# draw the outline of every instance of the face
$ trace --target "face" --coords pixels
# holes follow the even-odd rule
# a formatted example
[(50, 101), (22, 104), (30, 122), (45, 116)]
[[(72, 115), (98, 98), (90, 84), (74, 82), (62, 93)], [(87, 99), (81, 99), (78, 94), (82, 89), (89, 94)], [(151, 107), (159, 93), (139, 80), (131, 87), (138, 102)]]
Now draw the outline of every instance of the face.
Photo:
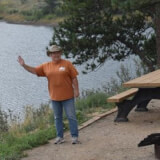
[(61, 51), (56, 52), (50, 53), (50, 55), (49, 55), (51, 58), (53, 62), (59, 62), (57, 61), (61, 60)]

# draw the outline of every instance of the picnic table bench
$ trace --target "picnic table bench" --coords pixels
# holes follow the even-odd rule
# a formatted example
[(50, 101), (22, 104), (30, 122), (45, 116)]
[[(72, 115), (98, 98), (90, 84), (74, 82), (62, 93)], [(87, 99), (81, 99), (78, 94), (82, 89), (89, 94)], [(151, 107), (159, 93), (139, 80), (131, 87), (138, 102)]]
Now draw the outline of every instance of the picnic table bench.
[[(137, 106), (136, 111), (148, 111), (147, 106), (149, 102), (153, 99), (160, 99), (160, 69), (155, 71), (154, 71), (135, 79), (129, 81), (123, 84), (124, 87), (128, 87), (132, 88), (128, 90), (116, 95), (111, 97), (106, 100), (109, 102), (115, 102), (118, 108), (118, 113), (116, 118), (115, 119), (116, 122), (124, 122), (128, 121), (128, 119), (127, 117), (130, 111), (136, 106)], [(128, 100), (127, 98), (132, 97), (133, 95), (133, 98)]]

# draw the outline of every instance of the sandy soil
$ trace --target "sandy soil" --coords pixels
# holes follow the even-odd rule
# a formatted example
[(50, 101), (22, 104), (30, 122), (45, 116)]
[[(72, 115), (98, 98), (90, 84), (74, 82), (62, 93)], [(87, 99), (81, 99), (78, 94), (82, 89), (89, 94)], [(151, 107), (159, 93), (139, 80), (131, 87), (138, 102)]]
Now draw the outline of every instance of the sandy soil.
[(132, 111), (129, 115), (129, 122), (121, 123), (114, 123), (113, 121), (116, 115), (116, 112), (104, 118), (81, 130), (80, 131), (80, 138), (81, 144), (76, 145), (72, 145), (70, 141), (70, 136), (68, 135), (65, 136), (66, 142), (60, 145), (54, 145), (54, 140), (51, 140), (49, 144), (36, 148), (27, 152), (29, 157), (23, 158), (23, 160), (155, 160), (154, 151), (154, 147), (153, 145), (145, 147), (139, 148), (137, 147), (138, 143), (148, 135), (152, 133), (160, 133), (160, 101), (152, 101), (149, 106), (149, 112), (138, 112)]

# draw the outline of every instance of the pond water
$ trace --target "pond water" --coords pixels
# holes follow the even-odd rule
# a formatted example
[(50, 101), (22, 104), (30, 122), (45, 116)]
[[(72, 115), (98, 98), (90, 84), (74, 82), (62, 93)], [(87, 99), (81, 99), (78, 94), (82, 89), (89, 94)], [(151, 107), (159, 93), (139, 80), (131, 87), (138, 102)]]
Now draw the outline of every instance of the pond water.
[[(32, 105), (36, 107), (42, 103), (46, 103), (49, 101), (49, 97), (47, 87), (47, 82), (46, 78), (40, 78), (27, 72), (18, 64), (17, 59), (18, 55), (21, 55), (25, 60), (26, 64), (33, 66), (36, 66), (42, 63), (46, 62), (51, 60), (45, 55), (46, 47), (49, 43), (52, 37), (54, 32), (52, 27), (27, 25), (9, 24), (4, 22), (0, 22), (0, 105), (5, 112), (9, 109), (16, 113), (18, 112), (22, 112), (23, 107), (27, 105)], [(116, 71), (119, 70), (121, 64), (128, 65), (132, 71), (134, 67), (133, 61), (133, 57), (128, 57), (124, 62), (120, 62), (109, 60), (96, 72), (92, 72), (84, 76), (81, 72), (83, 70), (83, 66), (76, 66), (80, 74), (78, 75), (80, 90), (94, 89), (101, 88), (101, 85), (111, 81), (111, 77), (116, 77)]]

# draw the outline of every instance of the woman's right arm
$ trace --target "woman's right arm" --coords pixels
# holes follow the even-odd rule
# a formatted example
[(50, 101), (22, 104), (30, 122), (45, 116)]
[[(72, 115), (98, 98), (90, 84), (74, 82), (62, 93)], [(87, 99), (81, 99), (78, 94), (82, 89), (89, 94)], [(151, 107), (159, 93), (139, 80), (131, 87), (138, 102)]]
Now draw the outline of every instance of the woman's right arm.
[(18, 60), (19, 64), (26, 70), (31, 73), (34, 74), (36, 74), (36, 70), (35, 67), (29, 66), (25, 64), (24, 59), (20, 56), (19, 55)]

